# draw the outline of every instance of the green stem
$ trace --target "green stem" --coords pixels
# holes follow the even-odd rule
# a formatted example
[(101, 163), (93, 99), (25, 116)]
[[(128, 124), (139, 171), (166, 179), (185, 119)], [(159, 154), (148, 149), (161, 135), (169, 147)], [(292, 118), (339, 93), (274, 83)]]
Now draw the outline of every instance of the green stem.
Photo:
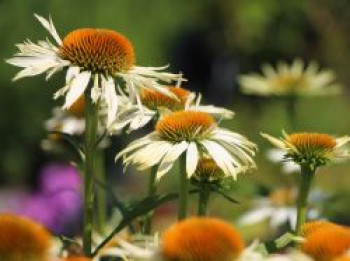
[(187, 216), (188, 197), (189, 181), (187, 177), (186, 168), (186, 153), (183, 153), (180, 157), (179, 161), (180, 161), (179, 167), (180, 187), (179, 196), (178, 215), (178, 219), (179, 221), (185, 219)]
[(310, 167), (311, 166), (301, 166), (301, 176), (300, 183), (299, 198), (297, 204), (297, 216), (296, 231), (296, 235), (300, 237), (301, 233), (302, 225), (305, 223), (307, 215), (307, 201), (311, 186), (315, 171), (315, 169)]
[[(104, 234), (106, 226), (107, 218), (107, 198), (106, 191), (105, 187), (101, 186), (98, 186), (96, 191), (97, 193), (97, 217), (98, 231), (102, 234)], [(99, 150), (96, 154), (96, 179), (102, 184), (106, 184), (106, 177), (104, 159), (104, 151)]]
[(92, 236), (93, 214), (94, 199), (93, 186), (93, 177), (95, 169), (96, 143), (97, 138), (98, 118), (98, 106), (93, 104), (90, 95), (90, 90), (85, 93), (86, 102), (85, 111), (86, 126), (85, 135), (85, 156), (86, 154), (84, 170), (85, 171), (84, 180), (84, 214), (83, 237), (83, 247), (84, 253), (87, 257), (91, 255)]
[[(158, 168), (158, 165), (156, 165), (152, 167), (150, 172), (148, 188), (148, 197), (151, 197), (155, 195), (157, 191), (156, 180), (156, 176)], [(144, 233), (147, 235), (151, 234), (152, 228), (152, 221), (154, 213), (154, 211), (152, 211), (147, 214), (145, 221), (144, 229)]]
[(198, 216), (206, 216), (207, 214), (207, 209), (210, 196), (210, 192), (207, 188), (203, 187), (200, 190), (199, 194), (198, 211)]

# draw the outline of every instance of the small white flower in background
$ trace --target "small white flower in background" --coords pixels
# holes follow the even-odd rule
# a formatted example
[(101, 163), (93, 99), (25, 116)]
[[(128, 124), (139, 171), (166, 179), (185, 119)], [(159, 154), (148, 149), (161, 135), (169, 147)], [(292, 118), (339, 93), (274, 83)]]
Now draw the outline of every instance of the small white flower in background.
[(241, 173), (256, 167), (254, 160), (251, 158), (255, 155), (256, 145), (240, 134), (218, 127), (214, 118), (209, 114), (198, 111), (189, 111), (177, 111), (166, 115), (159, 120), (156, 126), (156, 130), (142, 138), (135, 141), (130, 144), (116, 156), (116, 160), (123, 156), (123, 161), (126, 167), (131, 164), (136, 166), (140, 170), (144, 170), (158, 164), (157, 179), (158, 180), (171, 169), (176, 161), (182, 153), (186, 153), (186, 171), (189, 178), (194, 174), (201, 155), (204, 153), (210, 155), (226, 176), (231, 176), (236, 179), (238, 173)]
[[(287, 223), (293, 230), (296, 223), (297, 211), (295, 204), (297, 198), (297, 194), (295, 189), (289, 188), (281, 188), (272, 191), (269, 196), (255, 201), (253, 209), (249, 210), (245, 213), (238, 219), (238, 223), (243, 226), (256, 224), (265, 220), (269, 220), (269, 226), (274, 229)], [(310, 192), (310, 197), (309, 199), (311, 207), (308, 213), (308, 218), (313, 219), (320, 218), (320, 213), (321, 209), (315, 206), (317, 204), (321, 202), (324, 203), (327, 198), (326, 194), (319, 190), (314, 190)]]
[(329, 70), (323, 70), (319, 71), (318, 66), (315, 62), (310, 62), (308, 66), (305, 65), (303, 61), (299, 59), (295, 59), (291, 65), (284, 62), (280, 62), (275, 70), (271, 65), (266, 65), (262, 66), (262, 75), (255, 73), (240, 76), (238, 80), (243, 92), (247, 94), (262, 95), (262, 96), (275, 95), (320, 95), (339, 94), (342, 88), (340, 84), (335, 83), (335, 75), (333, 71)]
[(113, 134), (118, 133), (127, 126), (127, 132), (131, 132), (144, 126), (152, 120), (175, 111), (186, 110), (206, 112), (218, 119), (231, 119), (235, 114), (230, 110), (223, 108), (210, 105), (201, 105), (201, 94), (196, 98), (196, 94), (177, 86), (167, 86), (168, 91), (174, 94), (177, 99), (174, 99), (160, 92), (153, 90), (144, 90), (140, 91), (141, 105), (131, 103), (121, 109), (117, 114), (115, 119), (109, 128), (109, 132)]
[(48, 39), (34, 43), (28, 39), (25, 43), (17, 44), (18, 51), (13, 58), (8, 59), (7, 63), (23, 68), (14, 78), (14, 80), (46, 73), (47, 81), (52, 75), (67, 67), (66, 82), (65, 86), (57, 91), (53, 97), (57, 98), (61, 96), (65, 96), (65, 102), (62, 109), (68, 109), (79, 97), (83, 95), (90, 82), (92, 82), (91, 95), (93, 102), (102, 100), (107, 104), (108, 108), (107, 122), (111, 123), (117, 112), (119, 102), (114, 79), (119, 78), (125, 83), (126, 91), (133, 102), (136, 100), (139, 105), (140, 103), (139, 89), (152, 89), (158, 91), (175, 98), (159, 81), (170, 83), (173, 81), (183, 80), (180, 74), (173, 74), (162, 71), (167, 67), (141, 67), (135, 65), (134, 50), (131, 42), (121, 34), (112, 30), (84, 28), (75, 30), (71, 32), (62, 40), (58, 34), (51, 19), (47, 20), (40, 16), (35, 15), (38, 20), (49, 33), (55, 42), (55, 45)]
[(271, 149), (270, 148), (267, 152), (267, 157), (271, 162), (276, 163), (281, 163), (282, 172), (286, 174), (294, 173), (296, 172), (300, 172), (300, 166), (295, 163), (290, 161), (286, 161), (284, 158), (285, 154), (285, 151), (281, 149), (275, 148)]

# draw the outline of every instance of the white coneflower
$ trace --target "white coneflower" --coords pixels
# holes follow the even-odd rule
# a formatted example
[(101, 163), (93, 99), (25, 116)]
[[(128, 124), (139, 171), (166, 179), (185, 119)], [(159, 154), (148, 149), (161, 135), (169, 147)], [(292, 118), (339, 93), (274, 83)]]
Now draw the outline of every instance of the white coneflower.
[(318, 71), (318, 66), (315, 62), (311, 62), (308, 66), (305, 66), (303, 61), (299, 59), (295, 59), (291, 66), (284, 62), (279, 63), (276, 70), (270, 65), (264, 65), (262, 68), (263, 75), (253, 74), (243, 75), (239, 77), (239, 82), (244, 93), (249, 94), (261, 95), (265, 96), (270, 95), (321, 95), (336, 94), (340, 93), (341, 87), (339, 84), (335, 83), (335, 74), (330, 70), (326, 70)]
[(187, 176), (190, 178), (196, 169), (200, 154), (204, 152), (208, 153), (222, 170), (225, 175), (236, 177), (238, 173), (245, 171), (256, 166), (252, 158), (255, 152), (256, 145), (241, 135), (219, 127), (212, 116), (206, 113), (197, 111), (177, 111), (165, 116), (157, 123), (155, 131), (132, 143), (118, 154), (116, 158), (124, 157), (124, 163), (126, 166), (130, 164), (136, 165), (140, 170), (149, 168), (158, 164), (157, 179), (160, 178), (171, 169), (174, 163), (182, 153), (186, 153), (186, 166)]
[(272, 144), (286, 152), (285, 159), (292, 161), (300, 165), (301, 173), (300, 179), (299, 198), (297, 204), (298, 212), (296, 226), (296, 234), (300, 235), (302, 226), (306, 219), (308, 208), (308, 197), (314, 176), (318, 167), (326, 165), (328, 162), (337, 158), (350, 157), (344, 147), (350, 140), (350, 137), (334, 138), (328, 134), (310, 133), (304, 132), (306, 133), (295, 133), (290, 135), (284, 134), (284, 138), (278, 139), (266, 134), (261, 135), (272, 143)]
[(49, 40), (39, 41), (36, 44), (29, 40), (21, 44), (17, 44), (18, 51), (13, 58), (7, 60), (8, 63), (23, 68), (14, 78), (14, 80), (46, 73), (48, 79), (54, 74), (64, 68), (67, 68), (66, 81), (66, 85), (55, 93), (54, 97), (66, 96), (63, 108), (68, 109), (83, 94), (88, 87), (89, 83), (93, 81), (93, 86), (91, 89), (91, 97), (94, 102), (101, 100), (105, 100), (108, 105), (108, 116), (109, 122), (113, 119), (117, 111), (118, 103), (114, 78), (120, 78), (125, 82), (126, 90), (132, 100), (140, 100), (138, 89), (153, 89), (171, 96), (173, 95), (158, 82), (161, 81), (168, 82), (181, 79), (181, 75), (162, 72), (166, 67), (141, 67), (135, 65), (135, 61), (134, 52), (132, 44), (126, 37), (119, 33), (111, 30), (86, 28), (78, 29), (71, 32), (62, 40), (56, 30), (51, 19), (47, 20), (40, 16), (35, 15), (40, 22), (48, 31), (56, 43), (52, 44)]
[(196, 98), (196, 94), (178, 86), (167, 86), (168, 91), (172, 93), (177, 98), (175, 99), (159, 91), (146, 89), (141, 91), (140, 95), (142, 106), (135, 104), (130, 104), (124, 107), (118, 112), (114, 121), (109, 128), (109, 133), (119, 133), (123, 128), (127, 127), (127, 131), (130, 132), (142, 127), (157, 117), (161, 117), (171, 112), (183, 110), (189, 110), (206, 112), (217, 118), (229, 119), (233, 117), (234, 113), (230, 110), (223, 108), (210, 105), (200, 105), (201, 95)]
[(346, 136), (339, 138), (334, 138), (328, 134), (310, 133), (305, 132), (303, 133), (294, 133), (289, 135), (283, 132), (283, 138), (278, 139), (271, 136), (267, 134), (262, 134), (262, 136), (271, 142), (275, 146), (280, 149), (284, 150), (285, 154), (285, 159), (292, 161), (300, 165), (311, 165), (315, 167), (324, 165), (331, 160), (339, 158), (349, 157), (347, 150), (343, 147), (350, 141), (350, 137)]

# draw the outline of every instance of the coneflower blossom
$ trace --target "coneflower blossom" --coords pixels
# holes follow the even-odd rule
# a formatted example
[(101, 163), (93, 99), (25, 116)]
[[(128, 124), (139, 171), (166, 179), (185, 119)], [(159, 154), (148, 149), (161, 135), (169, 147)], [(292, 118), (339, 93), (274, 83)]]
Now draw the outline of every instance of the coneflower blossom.
[(210, 105), (200, 105), (201, 95), (196, 98), (196, 94), (177, 86), (167, 86), (168, 91), (172, 93), (177, 98), (175, 99), (159, 91), (147, 89), (140, 91), (141, 105), (135, 104), (130, 104), (125, 106), (118, 112), (114, 121), (109, 128), (109, 132), (113, 133), (117, 133), (127, 126), (128, 126), (128, 133), (142, 127), (157, 117), (161, 117), (167, 114), (175, 111), (188, 110), (207, 112), (216, 118), (221, 119), (229, 119), (233, 117), (234, 113), (227, 109)]
[(350, 248), (350, 228), (338, 225), (328, 222), (320, 222), (314, 223), (312, 222), (304, 224), (302, 231), (302, 235), (305, 239), (305, 242), (301, 246), (301, 250), (318, 261), (329, 261), (346, 254), (346, 253)]
[(179, 158), (182, 153), (186, 153), (186, 168), (187, 176), (191, 177), (195, 171), (201, 154), (206, 153), (211, 156), (226, 176), (236, 177), (238, 173), (243, 172), (255, 167), (252, 157), (255, 153), (256, 145), (240, 134), (218, 127), (216, 121), (211, 115), (204, 112), (187, 110), (189, 111), (178, 111), (166, 115), (158, 121), (155, 131), (136, 141), (130, 144), (116, 156), (116, 160), (123, 156), (125, 165), (133, 164), (140, 170), (147, 169), (158, 164), (157, 179), (160, 178), (171, 169), (175, 161)]
[(66, 82), (65, 86), (56, 92), (54, 96), (56, 98), (65, 95), (65, 102), (62, 109), (69, 109), (74, 103), (85, 91), (88, 87), (89, 83), (92, 82), (91, 95), (93, 102), (104, 100), (108, 106), (108, 124), (113, 119), (117, 111), (118, 105), (118, 98), (114, 78), (121, 78), (125, 83), (126, 89), (131, 100), (140, 100), (139, 89), (153, 89), (171, 96), (173, 95), (158, 82), (160, 81), (169, 82), (181, 79), (181, 75), (162, 72), (166, 67), (140, 67), (135, 65), (135, 57), (132, 44), (126, 37), (119, 33), (111, 30), (101, 29), (84, 28), (75, 30), (67, 34), (62, 41), (56, 30), (51, 19), (47, 20), (40, 16), (35, 15), (38, 20), (48, 31), (56, 43), (52, 44), (49, 40), (41, 41), (34, 43), (29, 40), (21, 44), (17, 44), (18, 51), (13, 58), (7, 60), (8, 63), (23, 68), (14, 78), (14, 81), (24, 77), (36, 76), (43, 73), (47, 73), (46, 80), (62, 69), (67, 67)]
[(50, 252), (52, 249), (52, 238), (48, 231), (38, 224), (26, 218), (10, 214), (0, 214), (0, 259), (5, 261), (46, 261), (50, 260)]
[(350, 156), (344, 148), (344, 146), (350, 141), (350, 137), (346, 136), (339, 138), (334, 138), (328, 134), (310, 133), (304, 132), (306, 133), (295, 133), (290, 135), (283, 133), (283, 138), (278, 139), (266, 134), (261, 135), (268, 140), (274, 145), (279, 148), (285, 151), (285, 159), (290, 160), (300, 165), (309, 165), (315, 167), (322, 166), (326, 164), (330, 161), (337, 158), (342, 158)]
[(308, 66), (305, 66), (303, 61), (297, 58), (290, 66), (286, 63), (282, 62), (277, 65), (277, 69), (275, 69), (270, 65), (263, 65), (262, 70), (263, 74), (261, 75), (255, 73), (253, 74), (243, 75), (239, 77), (239, 82), (244, 93), (249, 94), (261, 95), (265, 96), (270, 95), (319, 95), (340, 94), (341, 86), (335, 82), (335, 74), (330, 70), (326, 70), (318, 71), (318, 66), (315, 62), (311, 62)]
[(173, 261), (177, 260), (186, 261), (198, 261), (202, 260), (211, 261), (231, 261), (236, 260), (244, 250), (245, 244), (238, 232), (232, 225), (218, 219), (210, 218), (189, 218), (169, 228), (164, 234), (162, 238), (162, 243), (159, 252), (162, 261)]

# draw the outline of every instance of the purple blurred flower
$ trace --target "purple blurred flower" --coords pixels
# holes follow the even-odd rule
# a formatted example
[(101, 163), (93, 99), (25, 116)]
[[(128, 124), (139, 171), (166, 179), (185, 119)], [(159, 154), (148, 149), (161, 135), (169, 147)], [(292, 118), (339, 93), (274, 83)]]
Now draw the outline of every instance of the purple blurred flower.
[(41, 170), (40, 181), (41, 191), (44, 193), (54, 193), (59, 192), (63, 190), (72, 190), (78, 192), (80, 191), (82, 184), (82, 180), (77, 169), (70, 165), (66, 164), (49, 164), (44, 167), (42, 171)]
[(12, 196), (6, 197), (6, 202), (9, 202), (0, 211), (12, 212), (29, 217), (41, 223), (53, 232), (58, 234), (67, 233), (72, 234), (72, 227), (79, 227), (83, 201), (81, 193), (82, 180), (76, 168), (66, 164), (47, 164), (41, 172), (39, 183), (39, 188), (37, 192), (32, 194), (26, 193), (17, 193)]

